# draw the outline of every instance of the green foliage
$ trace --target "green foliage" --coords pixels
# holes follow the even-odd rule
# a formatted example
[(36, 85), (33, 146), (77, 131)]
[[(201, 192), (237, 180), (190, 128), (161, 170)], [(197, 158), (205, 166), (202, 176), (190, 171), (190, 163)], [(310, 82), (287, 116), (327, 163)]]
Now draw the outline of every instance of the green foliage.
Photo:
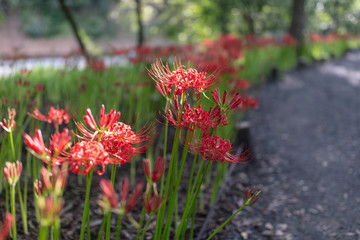
[(57, 34), (61, 31), (60, 30), (61, 25), (57, 23), (57, 21), (51, 17), (47, 16), (29, 14), (23, 17), (22, 29), (25, 34), (31, 37), (35, 37), (52, 36)]
[[(80, 25), (90, 37), (97, 38), (101, 36), (105, 31), (106, 21), (102, 18), (98, 16), (91, 15), (85, 20), (80, 20)], [(85, 18), (80, 18), (83, 19)]]
[(339, 32), (343, 33), (348, 32), (356, 33), (360, 31), (359, 23), (360, 11), (360, 0), (309, 0), (307, 3), (307, 13), (308, 17), (307, 26), (308, 31), (325, 33), (333, 31), (334, 32)]

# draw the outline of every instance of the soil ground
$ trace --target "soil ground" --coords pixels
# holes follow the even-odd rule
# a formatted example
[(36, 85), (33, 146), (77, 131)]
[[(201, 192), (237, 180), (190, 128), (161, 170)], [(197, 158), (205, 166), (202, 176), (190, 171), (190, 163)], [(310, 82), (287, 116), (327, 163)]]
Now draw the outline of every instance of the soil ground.
[(346, 54), (344, 58), (328, 62), (302, 70), (293, 71), (285, 75), (279, 83), (264, 85), (260, 91), (259, 109), (251, 112), (248, 117), (251, 123), (252, 143), (255, 159), (247, 166), (238, 166), (228, 184), (228, 190), (218, 204), (211, 223), (208, 228), (213, 229), (225, 220), (232, 212), (242, 204), (241, 194), (246, 186), (252, 186), (263, 191), (260, 200), (236, 216), (215, 239), (237, 239), (320, 240), (347, 240), (360, 239), (360, 96), (360, 50)]

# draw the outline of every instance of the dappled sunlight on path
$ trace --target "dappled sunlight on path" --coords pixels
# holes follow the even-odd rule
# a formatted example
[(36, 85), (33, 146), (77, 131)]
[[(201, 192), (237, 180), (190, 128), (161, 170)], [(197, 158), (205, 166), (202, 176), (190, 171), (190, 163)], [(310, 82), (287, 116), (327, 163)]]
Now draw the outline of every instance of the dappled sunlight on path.
[(249, 185), (262, 189), (262, 197), (252, 209), (248, 209), (238, 216), (239, 232), (246, 232), (248, 239), (315, 239), (319, 240), (338, 239), (360, 239), (360, 191), (360, 119), (360, 69), (360, 51), (353, 51), (342, 58), (303, 70), (290, 73), (285, 76), (284, 80), (273, 85), (267, 85), (260, 91), (259, 109), (250, 113), (254, 149), (256, 158), (246, 172), (250, 180)]

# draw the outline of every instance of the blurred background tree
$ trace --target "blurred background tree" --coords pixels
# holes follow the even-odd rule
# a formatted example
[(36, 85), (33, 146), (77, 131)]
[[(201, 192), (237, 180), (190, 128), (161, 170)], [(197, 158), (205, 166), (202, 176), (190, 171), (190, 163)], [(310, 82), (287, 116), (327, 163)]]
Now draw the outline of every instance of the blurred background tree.
[[(203, 38), (214, 38), (222, 33), (232, 33), (242, 36), (249, 34), (262, 35), (267, 34), (278, 35), (288, 32), (294, 15), (292, 8), (294, 1), (270, 0), (140, 0), (67, 0), (66, 3), (70, 8), (79, 27), (92, 39), (109, 39), (131, 35), (139, 40), (133, 44), (142, 45), (147, 39), (161, 36), (180, 43), (195, 42)], [(30, 37), (64, 37), (72, 34), (57, 0), (0, 0), (0, 21), (6, 22), (9, 16), (14, 16), (20, 20), (20, 31)], [(360, 0), (304, 0), (304, 32), (329, 33), (327, 32), (354, 33), (359, 32), (360, 6)]]

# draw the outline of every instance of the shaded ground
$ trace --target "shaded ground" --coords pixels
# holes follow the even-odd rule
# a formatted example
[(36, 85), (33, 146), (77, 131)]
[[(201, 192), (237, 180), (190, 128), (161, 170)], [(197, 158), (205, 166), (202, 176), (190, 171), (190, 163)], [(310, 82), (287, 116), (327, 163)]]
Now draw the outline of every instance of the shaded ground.
[(316, 240), (339, 239), (360, 239), (360, 93), (360, 50), (346, 55), (344, 58), (287, 74), (282, 81), (273, 85), (266, 85), (260, 90), (259, 110), (251, 112), (249, 116), (252, 126), (252, 141), (256, 159), (250, 165), (238, 167), (230, 182), (226, 195), (221, 199), (209, 228), (217, 226), (225, 220), (224, 211), (228, 215), (242, 204), (241, 196), (245, 186), (253, 186), (262, 190), (262, 197), (253, 207), (249, 207), (237, 216), (232, 222), (216, 239), (312, 239)]

